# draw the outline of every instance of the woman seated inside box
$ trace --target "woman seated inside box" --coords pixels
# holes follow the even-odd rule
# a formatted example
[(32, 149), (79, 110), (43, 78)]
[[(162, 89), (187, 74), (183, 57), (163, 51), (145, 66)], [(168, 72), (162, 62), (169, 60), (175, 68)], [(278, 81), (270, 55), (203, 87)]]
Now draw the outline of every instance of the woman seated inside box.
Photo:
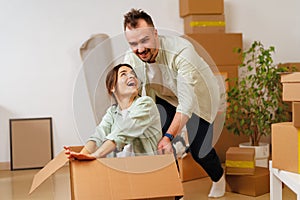
[(106, 87), (108, 92), (117, 103), (109, 107), (101, 122), (96, 128), (95, 132), (88, 140), (83, 149), (79, 153), (71, 151), (69, 147), (65, 147), (65, 152), (69, 159), (88, 160), (92, 160), (103, 157), (114, 151), (120, 152), (121, 156), (144, 155), (155, 155), (157, 150), (157, 145), (162, 136), (160, 116), (157, 107), (152, 98), (146, 96), (140, 97), (138, 94), (138, 80), (135, 73), (130, 65), (126, 64), (119, 64), (109, 71), (106, 78)]

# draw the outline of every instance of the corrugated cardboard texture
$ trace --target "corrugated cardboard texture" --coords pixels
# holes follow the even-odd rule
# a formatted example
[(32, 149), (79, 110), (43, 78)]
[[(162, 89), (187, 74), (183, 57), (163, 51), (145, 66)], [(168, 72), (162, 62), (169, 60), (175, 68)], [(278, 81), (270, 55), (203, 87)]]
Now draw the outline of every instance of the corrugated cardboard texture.
[[(226, 160), (225, 164), (226, 168), (226, 174), (237, 175), (253, 175), (255, 170), (255, 149), (253, 148), (243, 148), (235, 147), (231, 147), (227, 150), (226, 155)], [(231, 166), (230, 163), (234, 163)]]
[(283, 123), (278, 123), (272, 124), (272, 167), (275, 168), (284, 170), (297, 173), (300, 173), (299, 158), (300, 149), (299, 146), (299, 133), (300, 129), (298, 129), (292, 125), (292, 122), (281, 122)]
[(180, 173), (180, 177), (183, 182), (201, 178), (206, 177), (208, 176), (206, 172), (204, 170), (192, 157), (190, 153), (187, 153), (185, 157), (181, 158), (178, 159), (178, 164)]
[(184, 18), (184, 32), (185, 34), (194, 33), (224, 33), (225, 31), (225, 16), (221, 14), (219, 15), (189, 15), (185, 17)]
[(226, 175), (226, 180), (227, 184), (226, 187), (226, 191), (231, 192), (235, 192), (241, 194), (252, 196), (259, 196), (269, 192), (270, 190), (269, 169), (265, 168), (257, 167), (255, 169), (255, 174), (253, 175)]
[(95, 199), (115, 200), (116, 199), (142, 199), (164, 197), (171, 197), (183, 195), (183, 189), (174, 160), (174, 156), (170, 154), (169, 155), (153, 156), (144, 156), (121, 158), (107, 158), (84, 162), (82, 161), (72, 161), (70, 164), (71, 171), (72, 199), (76, 200)]
[[(211, 57), (216, 65), (218, 66), (223, 65), (223, 66), (230, 65), (237, 65), (241, 64), (241, 58), (242, 58), (238, 53), (234, 52), (234, 49), (243, 47), (242, 37), (242, 33), (209, 33), (205, 34), (186, 34), (186, 36), (190, 37), (189, 40), (193, 39), (194, 40), (204, 48)], [(203, 54), (203, 52), (198, 52), (199, 55)], [(197, 47), (195, 51), (198, 51)], [(194, 43), (193, 40), (192, 43)], [(211, 64), (213, 63), (208, 63)]]
[(182, 17), (193, 14), (223, 14), (224, 12), (224, 1), (222, 0), (180, 0), (179, 4), (180, 8), (180, 16)]
[(298, 128), (300, 128), (300, 102), (292, 102), (292, 121), (294, 126)]

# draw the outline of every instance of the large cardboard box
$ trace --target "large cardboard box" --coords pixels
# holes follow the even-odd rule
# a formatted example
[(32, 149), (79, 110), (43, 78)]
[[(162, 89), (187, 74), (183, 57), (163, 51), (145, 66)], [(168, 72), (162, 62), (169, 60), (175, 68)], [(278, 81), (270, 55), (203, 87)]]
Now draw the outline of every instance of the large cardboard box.
[(269, 169), (267, 168), (256, 167), (255, 170), (255, 174), (253, 175), (226, 175), (226, 183), (227, 181), (226, 190), (228, 192), (233, 192), (250, 196), (259, 196), (270, 192), (270, 186)]
[(283, 85), (283, 92), (282, 96), (284, 101), (300, 101), (300, 72), (292, 72), (294, 73), (282, 74), (281, 77), (281, 81)]
[(226, 174), (231, 175), (253, 175), (255, 172), (255, 149), (253, 148), (243, 148), (235, 147), (231, 147), (227, 150), (226, 155), (226, 160), (225, 164), (226, 168)]
[(271, 129), (272, 127), (272, 167), (292, 172), (299, 173), (300, 173), (300, 145), (299, 147), (300, 139), (300, 129), (293, 126), (292, 122), (283, 122), (281, 123), (276, 123), (272, 124)]
[(180, 11), (180, 16), (183, 17), (188, 15), (197, 14), (223, 14), (224, 12), (224, 0), (181, 0), (179, 1)]
[[(72, 198), (74, 200), (99, 199), (111, 200), (126, 199), (173, 199), (177, 196), (183, 196), (183, 189), (173, 154), (165, 154), (167, 155), (143, 156), (119, 158), (104, 158), (91, 161), (79, 161), (77, 160), (69, 161), (70, 171)], [(33, 181), (30, 193), (34, 191), (39, 185), (53, 174), (57, 170), (67, 163), (68, 161), (63, 151), (51, 161), (41, 170), (35, 175)], [(78, 152), (81, 148), (76, 148)]]
[(298, 128), (300, 128), (300, 102), (292, 102), (292, 121), (294, 126)]
[(225, 18), (224, 14), (219, 14), (221, 15), (189, 15), (184, 17), (184, 32), (185, 34), (194, 33), (224, 33), (225, 31)]
[[(185, 38), (189, 39), (193, 44), (196, 42), (203, 47), (205, 51), (206, 51), (217, 66), (225, 66), (240, 65), (242, 61), (241, 55), (234, 51), (238, 48), (243, 49), (242, 33), (207, 33), (199, 34), (193, 33), (195, 34), (186, 34)], [(203, 49), (195, 47), (196, 50), (201, 57), (203, 53)], [(208, 63), (210, 65), (212, 65), (208, 59), (208, 61), (204, 58)]]
[(196, 179), (203, 178), (208, 176), (206, 172), (204, 170), (192, 157), (190, 153), (187, 153), (186, 155), (181, 158), (178, 158), (178, 164), (180, 175), (182, 182), (188, 181)]

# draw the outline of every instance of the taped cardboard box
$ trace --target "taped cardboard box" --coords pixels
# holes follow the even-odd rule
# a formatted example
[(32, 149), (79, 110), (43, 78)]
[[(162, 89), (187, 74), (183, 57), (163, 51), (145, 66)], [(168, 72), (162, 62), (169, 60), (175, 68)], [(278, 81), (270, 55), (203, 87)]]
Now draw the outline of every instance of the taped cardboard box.
[(262, 195), (270, 192), (270, 183), (269, 170), (268, 168), (256, 167), (255, 170), (255, 174), (253, 175), (226, 175), (226, 191), (229, 192), (233, 192), (250, 196), (254, 196), (254, 197)]
[[(165, 200), (173, 199), (177, 196), (183, 196), (183, 189), (174, 158), (175, 157), (171, 154), (152, 156), (143, 156), (120, 158), (104, 158), (91, 161), (77, 161), (79, 160), (68, 161), (68, 160), (62, 151), (60, 154), (51, 161), (41, 170), (34, 176), (33, 182), (30, 191), (31, 194), (35, 189), (60, 168), (69, 161), (71, 185), (71, 195), (73, 200), (100, 199), (110, 200), (127, 199), (161, 199)], [(79, 152), (82, 147), (77, 147), (72, 149)]]
[(219, 14), (221, 15), (189, 15), (184, 17), (184, 32), (185, 34), (194, 33), (224, 33), (225, 31), (225, 18), (224, 14)]
[(178, 158), (178, 164), (180, 175), (182, 182), (190, 181), (193, 180), (206, 177), (208, 176), (206, 172), (204, 170), (192, 157), (190, 153), (187, 153), (186, 155), (181, 158)]
[(300, 102), (292, 102), (292, 121), (294, 126), (298, 128), (300, 128)]
[(292, 172), (299, 173), (300, 174), (300, 138), (300, 128), (293, 126), (292, 122), (283, 122), (281, 123), (276, 123), (272, 124), (271, 129), (272, 127), (272, 167), (275, 168), (284, 170)]
[(282, 97), (284, 101), (300, 101), (300, 72), (292, 72), (294, 73), (282, 74), (281, 77), (281, 81), (283, 86), (283, 90)]
[[(228, 66), (237, 65), (241, 64), (242, 60), (242, 56), (234, 51), (237, 48), (243, 49), (242, 33), (206, 33), (200, 34), (194, 33), (192, 34), (186, 34), (185, 38), (189, 40), (193, 43), (197, 42), (199, 46), (200, 44), (204, 49), (210, 56), (214, 62), (215, 63), (210, 63), (209, 59), (207, 62), (210, 65), (216, 64), (218, 66)], [(196, 47), (196, 50), (201, 57), (203, 53), (204, 52), (200, 52), (204, 50), (201, 48), (197, 49)]]
[(227, 151), (226, 154), (226, 160), (225, 164), (226, 168), (226, 174), (231, 175), (254, 175), (255, 171), (255, 149), (253, 148), (230, 147)]
[(224, 12), (224, 0), (181, 0), (179, 1), (180, 11), (180, 16), (183, 17), (188, 15), (197, 14), (223, 14)]

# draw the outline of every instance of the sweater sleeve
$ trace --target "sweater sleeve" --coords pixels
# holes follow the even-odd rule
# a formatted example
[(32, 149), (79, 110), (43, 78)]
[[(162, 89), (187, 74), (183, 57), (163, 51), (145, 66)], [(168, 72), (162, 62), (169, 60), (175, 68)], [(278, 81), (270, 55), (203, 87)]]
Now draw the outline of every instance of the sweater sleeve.
[(121, 125), (117, 120), (114, 125), (115, 127), (110, 134), (106, 136), (106, 139), (114, 140), (116, 142), (118, 150), (127, 144), (131, 143), (135, 138), (142, 137), (152, 137), (157, 138), (161, 137), (161, 132), (160, 117), (156, 105), (152, 99), (147, 96), (139, 97), (131, 106), (128, 111), (128, 115)]

